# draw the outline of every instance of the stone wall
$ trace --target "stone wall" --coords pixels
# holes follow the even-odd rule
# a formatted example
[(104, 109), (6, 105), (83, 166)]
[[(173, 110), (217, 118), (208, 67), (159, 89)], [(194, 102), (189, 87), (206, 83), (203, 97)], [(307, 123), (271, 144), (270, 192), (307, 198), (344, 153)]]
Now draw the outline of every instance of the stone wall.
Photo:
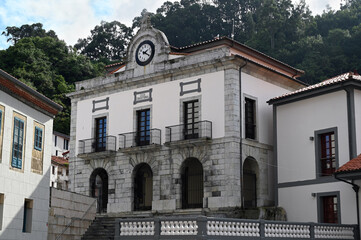
[(96, 199), (80, 194), (62, 190), (51, 188), (50, 193), (51, 194), (49, 215), (48, 226), (48, 240), (55, 240), (59, 234), (61, 234), (68, 224), (71, 223), (69, 227), (63, 234), (59, 239), (66, 240), (75, 240), (80, 239), (90, 225), (94, 219), (96, 214)]

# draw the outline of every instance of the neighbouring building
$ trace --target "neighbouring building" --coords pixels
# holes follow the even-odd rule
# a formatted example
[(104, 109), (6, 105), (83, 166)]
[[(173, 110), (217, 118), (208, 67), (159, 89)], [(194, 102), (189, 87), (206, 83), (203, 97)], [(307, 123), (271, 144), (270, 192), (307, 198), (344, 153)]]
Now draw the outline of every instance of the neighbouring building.
[(0, 189), (0, 239), (12, 239), (16, 240), (23, 239), (43, 240), (47, 239), (47, 228), (49, 205), (49, 189), (52, 141), (51, 141), (53, 129), (53, 117), (63, 108), (5, 72), (0, 69)]
[(76, 83), (76, 92), (69, 94), (72, 101), (70, 155), (70, 181), (72, 191), (98, 198), (98, 212), (147, 216), (155, 212), (163, 214), (230, 214), (239, 207), (252, 208), (275, 205), (274, 199), (273, 118), (272, 107), (266, 103), (272, 97), (299, 89), (306, 86), (297, 79), (303, 72), (226, 37), (178, 48), (171, 46), (163, 33), (150, 25), (149, 20), (143, 20), (140, 30), (129, 44), (126, 63), (108, 66), (108, 75)]
[(69, 178), (68, 179), (69, 171), (69, 163), (68, 159), (69, 153), (69, 139), (70, 139), (68, 135), (64, 134), (54, 131), (52, 140), (53, 142), (52, 156), (51, 161), (50, 182), (50, 186), (53, 187), (64, 190), (68, 190), (68, 186)]
[(361, 76), (356, 73), (346, 73), (305, 88), (273, 98), (269, 102), (274, 107), (275, 158), (278, 168), (276, 190), (279, 205), (286, 210), (289, 221), (309, 221), (325, 223), (354, 224), (358, 222), (358, 210), (355, 191), (361, 183), (361, 163), (360, 159), (361, 147)]
[(54, 131), (53, 133), (53, 137), (52, 139), (53, 143), (52, 156), (58, 156), (65, 157), (68, 155), (69, 149), (69, 139), (70, 139), (69, 135), (64, 134)]
[(51, 157), (50, 186), (52, 187), (64, 190), (68, 190), (69, 188), (68, 184), (69, 182), (69, 163), (68, 158), (53, 156)]

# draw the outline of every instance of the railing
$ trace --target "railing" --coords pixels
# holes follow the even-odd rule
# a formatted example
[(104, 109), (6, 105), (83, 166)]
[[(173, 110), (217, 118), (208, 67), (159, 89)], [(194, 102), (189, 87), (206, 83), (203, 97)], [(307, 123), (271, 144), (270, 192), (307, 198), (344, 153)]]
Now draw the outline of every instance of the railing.
[(79, 149), (78, 153), (81, 154), (92, 153), (96, 152), (109, 151), (116, 151), (116, 137), (114, 136), (107, 136), (98, 139), (96, 138), (81, 140), (79, 142)]
[(247, 220), (223, 218), (210, 218), (206, 217), (190, 218), (165, 218), (141, 219), (116, 219), (115, 224), (116, 224), (115, 239), (218, 239), (265, 239), (267, 238), (274, 239), (351, 239), (358, 240), (358, 225), (321, 224), (317, 223), (298, 223), (258, 220)]
[(210, 121), (204, 120), (206, 121), (195, 122), (191, 124), (185, 124), (169, 126), (165, 128), (166, 130), (166, 142), (171, 142), (183, 140), (192, 139), (204, 138), (211, 139), (212, 137), (212, 122)]
[(161, 145), (161, 130), (159, 129), (154, 128), (147, 131), (137, 132), (131, 132), (127, 133), (119, 134), (119, 148), (126, 148), (133, 147), (150, 145), (154, 144)]

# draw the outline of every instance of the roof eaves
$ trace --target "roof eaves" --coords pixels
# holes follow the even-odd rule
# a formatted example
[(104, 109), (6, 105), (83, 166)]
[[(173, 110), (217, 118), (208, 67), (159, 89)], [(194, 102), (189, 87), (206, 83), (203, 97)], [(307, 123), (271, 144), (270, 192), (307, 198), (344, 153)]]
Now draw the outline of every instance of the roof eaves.
[(14, 77), (1, 69), (0, 70), (0, 75), (25, 91), (29, 93), (37, 98), (42, 101), (49, 105), (53, 108), (58, 112), (62, 110), (63, 108), (62, 106), (56, 103), (50, 99), (46, 97), (40, 93), (28, 86), (24, 83)]

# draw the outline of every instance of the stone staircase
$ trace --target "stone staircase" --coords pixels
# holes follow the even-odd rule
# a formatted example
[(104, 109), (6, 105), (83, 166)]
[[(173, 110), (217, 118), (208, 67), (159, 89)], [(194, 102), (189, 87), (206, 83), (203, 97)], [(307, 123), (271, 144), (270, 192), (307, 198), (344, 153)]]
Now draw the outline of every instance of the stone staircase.
[(89, 227), (86, 231), (84, 235), (82, 236), (81, 240), (107, 240), (114, 239), (115, 231), (115, 217), (101, 216), (97, 216)]

